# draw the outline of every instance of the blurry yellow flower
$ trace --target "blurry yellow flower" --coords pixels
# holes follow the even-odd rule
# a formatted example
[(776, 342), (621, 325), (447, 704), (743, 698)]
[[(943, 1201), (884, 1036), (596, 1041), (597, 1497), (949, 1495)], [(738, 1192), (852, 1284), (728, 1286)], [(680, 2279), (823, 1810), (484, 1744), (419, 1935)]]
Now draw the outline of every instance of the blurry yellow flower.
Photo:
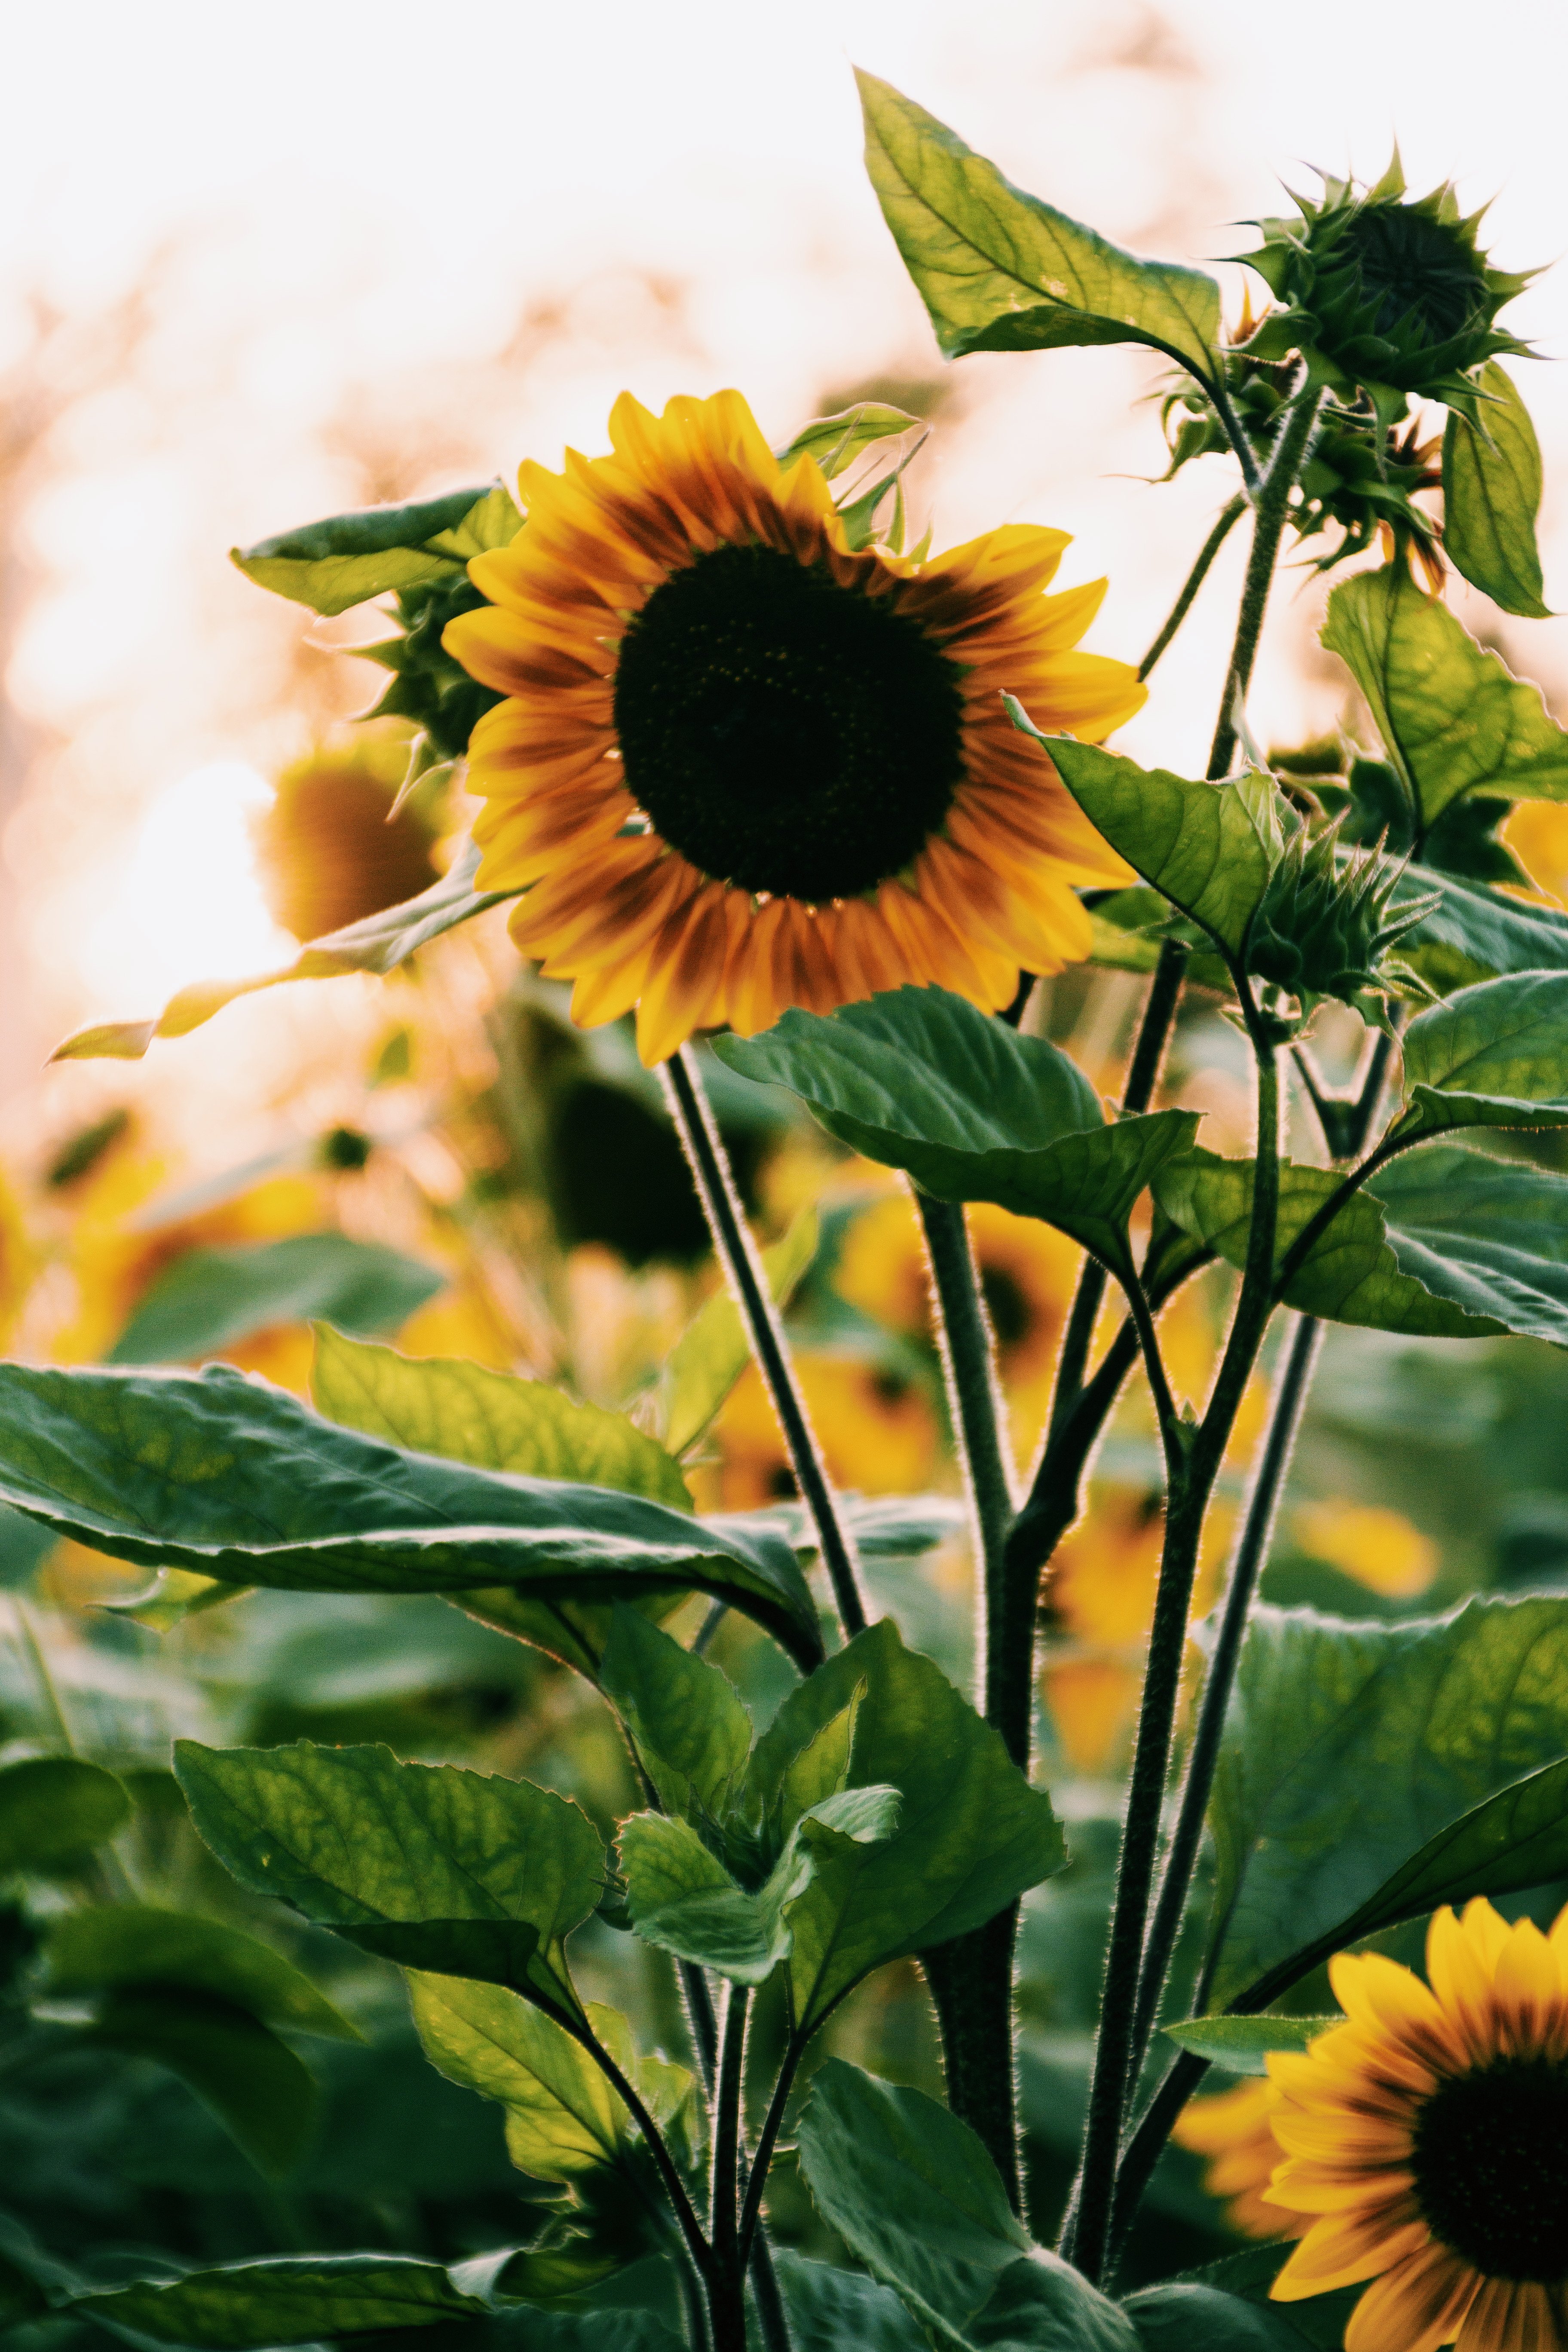
[(254, 834), (262, 890), (276, 921), (300, 940), (312, 940), (418, 895), (437, 878), (431, 824), (416, 797), (388, 824), (388, 814), (408, 765), (409, 741), (405, 730), (357, 734), (342, 744), (323, 744), (278, 776), (272, 805), (255, 820)]
[(6, 1176), (0, 1171), (0, 1349), (8, 1343), (37, 1270), (37, 1258), (31, 1244), (19, 1201)]
[(1389, 1598), (1410, 1598), (1428, 1589), (1439, 1568), (1438, 1548), (1403, 1515), (1391, 1509), (1331, 1501), (1300, 1506), (1292, 1516), (1295, 1539), (1310, 1557), (1325, 1561), (1373, 1591)]
[(398, 1331), (396, 1344), (399, 1352), (414, 1358), (437, 1357), (464, 1359), (503, 1372), (514, 1370), (519, 1351), (515, 1339), (481, 1286), (470, 1279), (452, 1284), (418, 1309)]
[(1568, 907), (1568, 804), (1529, 801), (1517, 803), (1501, 830), (1500, 839), (1521, 862), (1542, 894), (1562, 907)]
[(1262, 2240), (1300, 2234), (1306, 2225), (1303, 2220), (1292, 2227), (1290, 2219), (1261, 2196), (1284, 2153), (1274, 2135), (1272, 2119), (1282, 2095), (1268, 2079), (1247, 2079), (1226, 2093), (1191, 2100), (1173, 2126), (1172, 2137), (1181, 2146), (1210, 2159), (1205, 2167), (1204, 2186), (1211, 2196), (1227, 2201), (1227, 2220), (1238, 2233)]
[[(996, 1342), (999, 1376), (1008, 1405), (1013, 1447), (1021, 1467), (1032, 1457), (1048, 1411), (1058, 1349), (1081, 1265), (1080, 1248), (1053, 1228), (987, 1202), (969, 1203), (966, 1216), (983, 1294)], [(834, 1280), (844, 1299), (896, 1333), (928, 1339), (932, 1330), (925, 1255), (916, 1213), (903, 1192), (879, 1202), (855, 1219), (844, 1237)]]
[[(932, 1486), (939, 1465), (940, 1433), (931, 1409), (919, 1390), (857, 1359), (802, 1352), (795, 1359), (803, 1391), (835, 1486), (864, 1494), (916, 1493)], [(692, 1481), (704, 1504), (716, 1483), (716, 1505), (728, 1510), (757, 1507), (795, 1492), (787, 1455), (765, 1391), (754, 1365), (749, 1367), (723, 1406), (712, 1431), (721, 1456), (717, 1480)]]

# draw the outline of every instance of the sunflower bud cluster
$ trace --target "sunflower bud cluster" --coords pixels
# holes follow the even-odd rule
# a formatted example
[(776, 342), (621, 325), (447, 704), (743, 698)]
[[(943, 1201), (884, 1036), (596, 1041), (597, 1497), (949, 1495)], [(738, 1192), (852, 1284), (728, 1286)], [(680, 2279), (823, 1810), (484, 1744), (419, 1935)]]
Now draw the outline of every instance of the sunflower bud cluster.
[(1247, 952), (1249, 972), (1300, 999), (1330, 997), (1352, 1003), (1360, 992), (1384, 985), (1384, 958), (1436, 903), (1432, 897), (1408, 901), (1391, 914), (1390, 899), (1405, 868), (1383, 856), (1381, 842), (1346, 859), (1339, 845), (1339, 819), (1312, 835), (1303, 823), (1289, 841), (1254, 919)]
[(404, 717), (423, 730), (433, 753), (443, 761), (462, 757), (478, 719), (502, 698), (499, 692), (475, 680), (442, 646), (443, 632), (453, 618), (485, 606), (487, 599), (459, 572), (398, 593), (397, 610), (404, 635), (364, 650), (367, 656), (397, 673), (380, 701), (367, 717)]
[(1266, 314), (1246, 348), (1255, 357), (1276, 362), (1299, 350), (1342, 397), (1366, 388), (1386, 422), (1410, 394), (1447, 403), (1474, 418), (1478, 408), (1472, 372), (1496, 354), (1527, 348), (1494, 325), (1498, 313), (1534, 273), (1509, 274), (1493, 268), (1477, 244), (1481, 213), (1463, 217), (1450, 183), (1418, 200), (1409, 200), (1397, 156), (1373, 187), (1326, 176), (1321, 201), (1297, 197), (1298, 216), (1264, 219), (1262, 247), (1239, 257), (1258, 272), (1281, 307)]

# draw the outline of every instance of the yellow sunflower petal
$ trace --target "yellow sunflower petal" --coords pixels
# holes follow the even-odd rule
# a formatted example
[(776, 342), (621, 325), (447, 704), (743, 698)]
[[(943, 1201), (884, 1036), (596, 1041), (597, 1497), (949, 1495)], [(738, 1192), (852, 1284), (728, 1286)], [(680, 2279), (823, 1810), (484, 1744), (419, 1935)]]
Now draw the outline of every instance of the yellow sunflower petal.
[(1415, 2252), (1374, 2280), (1356, 2305), (1345, 2330), (1345, 2352), (1426, 2352), (1451, 2342), (1473, 2300), (1478, 2284), (1475, 2273), (1446, 2249), (1434, 2244)]
[(1276, 2277), (1270, 2290), (1271, 2299), (1284, 2301), (1299, 2300), (1376, 2276), (1431, 2242), (1426, 2223), (1417, 2218), (1391, 2226), (1381, 2213), (1333, 2215), (1315, 2222)]

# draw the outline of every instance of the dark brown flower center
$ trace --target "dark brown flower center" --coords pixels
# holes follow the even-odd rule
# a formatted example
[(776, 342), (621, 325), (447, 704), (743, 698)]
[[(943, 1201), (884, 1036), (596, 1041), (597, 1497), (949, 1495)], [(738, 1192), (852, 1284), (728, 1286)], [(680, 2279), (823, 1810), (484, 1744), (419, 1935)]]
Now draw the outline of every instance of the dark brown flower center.
[(1509, 2058), (1443, 2083), (1421, 2109), (1414, 2136), (1415, 2189), (1424, 2216), (1437, 2239), (1487, 2276), (1552, 2283), (1568, 2277), (1568, 2066), (1542, 2058)]
[(840, 587), (826, 566), (806, 567), (772, 548), (727, 546), (705, 555), (659, 585), (623, 639), (615, 687), (615, 715), (628, 789), (661, 836), (706, 874), (758, 893), (792, 896), (815, 904), (864, 892), (907, 866), (945, 817), (962, 776), (960, 670), (914, 621), (896, 611), (889, 599)]

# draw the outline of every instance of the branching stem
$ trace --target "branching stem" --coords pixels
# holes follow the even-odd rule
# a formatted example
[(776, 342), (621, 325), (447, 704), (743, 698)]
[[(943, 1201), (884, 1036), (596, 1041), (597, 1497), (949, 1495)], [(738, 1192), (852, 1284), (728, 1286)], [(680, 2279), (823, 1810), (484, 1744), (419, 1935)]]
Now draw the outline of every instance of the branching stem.
[(1137, 668), (1139, 680), (1146, 680), (1180, 628), (1229, 531), (1250, 502), (1245, 493), (1237, 493), (1226, 504), (1199, 552), (1167, 619)]

